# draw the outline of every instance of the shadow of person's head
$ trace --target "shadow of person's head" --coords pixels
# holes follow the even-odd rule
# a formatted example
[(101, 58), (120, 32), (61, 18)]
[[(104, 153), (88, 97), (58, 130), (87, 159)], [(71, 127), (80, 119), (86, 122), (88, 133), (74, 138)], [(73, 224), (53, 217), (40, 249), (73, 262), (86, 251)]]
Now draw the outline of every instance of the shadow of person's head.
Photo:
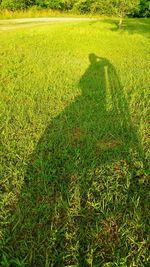
[(97, 61), (98, 57), (93, 53), (89, 54), (89, 60), (91, 64), (95, 64)]
[[(82, 76), (79, 82), (79, 85), (82, 91), (82, 96), (86, 95), (90, 95), (91, 98), (95, 98), (95, 101), (100, 101), (100, 97), (103, 101), (105, 101), (106, 95), (106, 86), (107, 72), (108, 70), (113, 69), (113, 67), (109, 60), (103, 57), (100, 57), (94, 53), (91, 53), (88, 55), (89, 63), (88, 67)], [(100, 104), (104, 109), (104, 102)], [(118, 79), (117, 75), (114, 79)], [(97, 95), (97, 97), (94, 96)]]
[(97, 56), (95, 53), (91, 53), (90, 52), (89, 57), (90, 64), (93, 64), (91, 65), (99, 63), (100, 65), (100, 63), (103, 64), (111, 64), (108, 59), (105, 59), (107, 58)]

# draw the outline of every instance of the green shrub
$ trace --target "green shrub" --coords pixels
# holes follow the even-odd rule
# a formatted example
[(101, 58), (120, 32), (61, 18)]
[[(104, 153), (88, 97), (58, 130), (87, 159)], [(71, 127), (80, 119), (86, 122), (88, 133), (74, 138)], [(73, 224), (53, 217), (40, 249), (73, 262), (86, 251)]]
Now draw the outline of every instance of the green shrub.
[(41, 7), (54, 9), (58, 9), (63, 10), (70, 9), (72, 7), (73, 3), (73, 1), (71, 0), (36, 0), (36, 5), (40, 6)]
[(141, 0), (140, 5), (140, 10), (138, 15), (141, 17), (150, 17), (150, 1), (148, 0)]
[(74, 6), (74, 10), (80, 12), (80, 13), (84, 13), (91, 12), (92, 8), (92, 4), (94, 3), (94, 0), (80, 0), (76, 2), (75, 2)]
[(25, 9), (35, 4), (35, 1), (33, 0), (2, 0), (1, 7), (4, 8), (8, 9), (9, 10)]
[(100, 0), (97, 0), (93, 2), (92, 5), (92, 12), (95, 13), (103, 14), (108, 15), (113, 15), (115, 12), (115, 1), (113, 0), (104, 0), (98, 1)]

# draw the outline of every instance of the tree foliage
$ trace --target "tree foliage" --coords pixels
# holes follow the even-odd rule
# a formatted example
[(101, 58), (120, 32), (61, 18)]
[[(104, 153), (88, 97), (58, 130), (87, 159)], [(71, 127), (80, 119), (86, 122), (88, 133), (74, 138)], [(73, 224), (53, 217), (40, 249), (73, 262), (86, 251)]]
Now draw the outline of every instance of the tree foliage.
[(31, 6), (37, 6), (43, 8), (58, 9), (63, 11), (64, 10), (72, 10), (72, 9), (77, 12), (84, 13), (96, 13), (108, 15), (117, 15), (121, 17), (124, 17), (125, 15), (136, 16), (150, 16), (150, 0), (0, 0), (1, 6), (2, 8), (6, 8), (11, 10), (22, 9), (26, 9)]
[(140, 3), (139, 11), (138, 15), (142, 17), (150, 17), (150, 0), (141, 0)]
[(10, 9), (10, 10), (25, 9), (29, 7), (30, 7), (30, 6), (35, 4), (35, 1), (33, 0), (2, 0), (1, 6), (4, 8)]

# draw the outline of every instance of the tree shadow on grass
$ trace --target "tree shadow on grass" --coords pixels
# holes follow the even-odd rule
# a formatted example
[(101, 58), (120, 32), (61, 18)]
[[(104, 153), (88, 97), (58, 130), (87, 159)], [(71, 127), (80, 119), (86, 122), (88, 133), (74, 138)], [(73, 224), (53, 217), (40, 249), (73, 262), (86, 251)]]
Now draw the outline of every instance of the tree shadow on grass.
[[(129, 206), (133, 204), (129, 194), (131, 179), (130, 163), (132, 162), (132, 152), (142, 158), (143, 154), (137, 134), (132, 124), (128, 107), (115, 67), (105, 58), (98, 57), (94, 54), (89, 54), (90, 65), (78, 83), (83, 93), (71, 104), (48, 126), (40, 140), (33, 155), (25, 177), (25, 183), (9, 232), (10, 238), (8, 248), (10, 258), (17, 258), (25, 261), (28, 266), (97, 266), (105, 262), (116, 261), (115, 250), (119, 251), (119, 255), (123, 257), (127, 252), (127, 248), (118, 229), (123, 222), (125, 214), (132, 219), (133, 209)], [(128, 206), (129, 210), (125, 211)]]
[[(106, 23), (110, 24), (110, 30), (114, 32), (115, 32), (119, 31), (120, 33), (127, 32), (130, 34), (139, 34), (144, 36), (145, 37), (150, 38), (150, 19), (148, 18), (128, 18), (123, 20), (123, 23), (121, 28), (119, 28), (119, 20), (117, 19), (104, 19), (103, 22)], [(98, 22), (94, 21), (96, 22), (89, 22), (92, 24)]]
[(132, 34), (136, 33), (137, 34), (143, 35), (145, 37), (150, 38), (150, 19), (146, 19), (142, 18), (144, 19), (138, 18), (140, 19), (128, 19), (126, 22), (126, 27), (128, 32)]

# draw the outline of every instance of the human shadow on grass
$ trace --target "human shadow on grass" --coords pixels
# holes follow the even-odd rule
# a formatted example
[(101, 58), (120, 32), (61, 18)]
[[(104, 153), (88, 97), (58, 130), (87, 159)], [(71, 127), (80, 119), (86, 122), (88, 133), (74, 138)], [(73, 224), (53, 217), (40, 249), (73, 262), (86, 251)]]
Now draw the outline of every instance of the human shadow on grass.
[[(83, 93), (78, 97), (58, 116), (53, 121), (47, 128), (39, 141), (36, 149), (31, 158), (25, 178), (25, 184), (17, 208), (13, 223), (10, 227), (11, 233), (11, 237), (9, 241), (9, 246), (14, 249), (10, 253), (15, 258), (25, 259), (27, 266), (90, 266), (92, 261), (95, 266), (100, 266), (98, 262), (106, 262), (114, 259), (113, 248), (119, 246), (119, 238), (117, 216), (125, 212), (127, 201), (130, 207), (129, 187), (125, 191), (123, 183), (127, 183), (128, 163), (132, 162), (131, 150), (142, 156), (142, 152), (136, 132), (132, 124), (128, 107), (118, 75), (113, 65), (105, 58), (98, 57), (94, 54), (89, 54), (90, 65), (79, 81), (79, 85)], [(116, 182), (116, 174), (119, 175), (119, 188)], [(124, 193), (124, 204), (121, 197)], [(110, 188), (106, 186), (109, 184)]]

